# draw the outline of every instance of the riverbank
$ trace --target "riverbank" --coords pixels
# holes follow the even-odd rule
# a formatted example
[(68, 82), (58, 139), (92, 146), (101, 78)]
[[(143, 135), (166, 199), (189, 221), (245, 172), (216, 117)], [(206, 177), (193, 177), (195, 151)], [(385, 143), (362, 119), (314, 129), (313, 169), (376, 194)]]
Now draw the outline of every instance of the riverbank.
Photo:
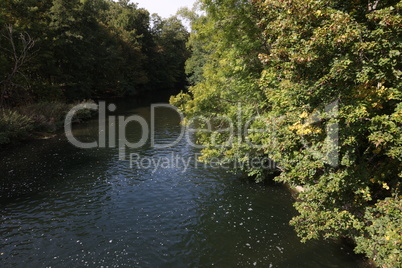
[[(69, 110), (78, 103), (70, 104), (59, 102), (39, 102), (7, 109), (0, 110), (0, 146), (11, 145), (18, 142), (34, 139), (48, 139), (55, 135), (55, 132), (63, 127), (64, 123), (64, 119)], [(76, 121), (82, 121), (90, 118), (93, 116), (93, 112), (89, 110), (80, 110), (76, 116)]]
[[(33, 266), (79, 266), (86, 263), (98, 266), (156, 267), (169, 265), (173, 267), (208, 267), (213, 264), (219, 267), (330, 267), (334, 266), (347, 268), (364, 267), (361, 259), (353, 255), (349, 249), (336, 241), (312, 241), (302, 244), (292, 228), (288, 223), (297, 212), (293, 209), (291, 194), (280, 184), (265, 185), (241, 179), (223, 169), (191, 163), (183, 175), (181, 166), (161, 166), (156, 170), (140, 167), (130, 168), (129, 160), (119, 161), (119, 147), (83, 149), (72, 146), (64, 136), (44, 141), (36, 140), (0, 154), (0, 174), (5, 174), (0, 180), (0, 202), (0, 211), (3, 216), (0, 233), (4, 240), (0, 260), (4, 267), (23, 267), (28, 261)], [(175, 111), (167, 109), (162, 112), (158, 110), (155, 122), (155, 144), (166, 144), (181, 134), (180, 120)], [(199, 153), (199, 149), (188, 145), (186, 139), (182, 139), (172, 148), (154, 148), (150, 146), (143, 146), (132, 151), (142, 156), (160, 159), (172, 158), (172, 151), (179, 153), (184, 157), (192, 157)], [(75, 126), (74, 136), (79, 140), (97, 140), (99, 136), (99, 118)], [(127, 116), (133, 114), (146, 118), (152, 111), (141, 104), (136, 107), (132, 101), (115, 101), (116, 114)], [(127, 124), (127, 138), (139, 137), (143, 132), (136, 124)]]

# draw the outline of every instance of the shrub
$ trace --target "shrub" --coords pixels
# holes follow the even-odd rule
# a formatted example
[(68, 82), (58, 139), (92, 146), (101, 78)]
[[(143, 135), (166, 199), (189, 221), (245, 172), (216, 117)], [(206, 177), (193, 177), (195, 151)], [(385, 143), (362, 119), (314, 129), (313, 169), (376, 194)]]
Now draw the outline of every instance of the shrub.
[[(98, 113), (96, 110), (92, 110), (87, 108), (80, 110), (76, 113), (75, 118), (79, 121), (87, 120), (93, 117)], [(95, 102), (91, 100), (84, 100), (84, 101), (70, 105), (69, 109), (73, 108), (76, 105), (80, 103), (81, 104), (90, 104)]]
[(368, 257), (372, 258), (379, 267), (401, 267), (402, 261), (402, 200), (393, 198), (388, 198), (377, 203), (374, 207), (367, 209), (365, 216), (370, 225), (366, 229), (366, 233), (356, 239), (357, 245), (356, 252), (361, 253), (365, 253)]
[[(68, 104), (60, 102), (54, 101), (52, 102), (40, 102), (31, 104), (24, 106), (18, 107), (17, 109), (20, 113), (29, 117), (35, 122), (35, 130), (40, 131), (54, 131), (62, 126), (66, 115), (71, 108), (77, 104)], [(88, 119), (93, 116), (90, 110), (80, 110), (76, 117), (80, 120)]]
[(20, 114), (16, 111), (4, 110), (0, 112), (0, 144), (5, 144), (9, 143), (11, 139), (24, 139), (28, 137), (34, 128), (34, 123), (32, 119), (25, 115)]
[[(17, 107), (12, 110), (6, 110), (0, 111), (0, 145), (10, 143), (16, 140), (22, 140), (30, 137), (32, 132), (52, 132), (63, 126), (64, 121), (66, 114), (77, 104), (68, 104), (60, 102), (40, 102), (18, 107)], [(88, 119), (92, 117), (95, 111), (87, 109), (85, 109), (78, 112), (75, 118), (79, 121)], [(85, 103), (91, 102), (93, 101), (85, 101)]]

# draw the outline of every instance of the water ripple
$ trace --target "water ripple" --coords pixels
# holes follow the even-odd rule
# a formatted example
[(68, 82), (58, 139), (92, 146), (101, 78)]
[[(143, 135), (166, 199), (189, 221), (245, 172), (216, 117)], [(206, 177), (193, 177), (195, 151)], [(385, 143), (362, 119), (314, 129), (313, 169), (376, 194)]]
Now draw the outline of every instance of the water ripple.
[[(244, 182), (222, 170), (199, 167), (193, 161), (185, 172), (181, 166), (153, 169), (131, 168), (129, 159), (120, 162), (117, 149), (77, 150), (61, 139), (53, 144), (38, 143), (36, 147), (14, 152), (13, 156), (5, 157), (5, 165), (1, 168), (8, 177), (1, 185), (6, 189), (14, 189), (7, 181), (22, 181), (26, 186), (15, 186), (15, 191), (26, 193), (12, 199), (6, 197), (0, 206), (0, 261), (3, 267), (40, 267), (207, 267), (214, 265), (220, 267), (355, 267), (361, 264), (360, 260), (347, 254), (338, 243), (321, 241), (301, 244), (288, 222), (295, 213), (291, 203), (291, 196), (284, 188), (277, 186), (261, 186)], [(136, 152), (143, 157), (165, 158), (171, 160), (178, 156), (185, 158), (193, 157), (198, 152), (181, 140), (174, 148), (155, 149), (148, 146), (133, 150), (129, 149), (127, 154)], [(165, 113), (157, 128), (156, 143), (163, 144), (174, 141), (180, 130), (176, 116)], [(96, 124), (90, 123), (87, 128), (83, 133), (95, 133)], [(149, 108), (131, 111), (149, 116)], [(33, 155), (33, 151), (40, 156), (36, 159), (21, 156)], [(128, 130), (134, 136), (138, 135), (136, 127)]]

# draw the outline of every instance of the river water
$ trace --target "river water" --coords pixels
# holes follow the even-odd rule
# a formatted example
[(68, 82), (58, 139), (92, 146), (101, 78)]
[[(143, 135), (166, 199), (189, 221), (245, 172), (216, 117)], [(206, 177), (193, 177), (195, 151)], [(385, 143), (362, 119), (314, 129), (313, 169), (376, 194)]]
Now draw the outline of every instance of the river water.
[[(344, 245), (335, 241), (315, 241), (302, 244), (288, 221), (297, 213), (292, 206), (292, 196), (282, 185), (258, 185), (237, 177), (225, 170), (204, 166), (192, 160), (186, 170), (178, 159), (193, 159), (198, 151), (183, 139), (171, 148), (156, 149), (147, 144), (137, 149), (126, 149), (126, 160), (119, 160), (119, 148), (78, 149), (72, 145), (61, 135), (55, 139), (31, 142), (0, 153), (0, 267), (219, 267), (364, 267), (364, 261)], [(159, 144), (168, 143), (177, 138), (181, 130), (179, 115), (172, 110), (161, 108), (155, 112), (155, 142)], [(98, 138), (99, 120), (95, 119), (74, 127), (73, 135), (82, 141), (94, 141)], [(110, 115), (138, 115), (150, 122), (150, 107), (142, 107), (126, 101), (118, 103), (116, 112)], [(131, 122), (127, 127), (127, 137), (135, 142), (141, 134), (139, 125)], [(156, 167), (145, 160), (139, 165), (139, 159), (164, 159), (165, 166)], [(129, 154), (135, 154), (137, 162), (130, 161)]]

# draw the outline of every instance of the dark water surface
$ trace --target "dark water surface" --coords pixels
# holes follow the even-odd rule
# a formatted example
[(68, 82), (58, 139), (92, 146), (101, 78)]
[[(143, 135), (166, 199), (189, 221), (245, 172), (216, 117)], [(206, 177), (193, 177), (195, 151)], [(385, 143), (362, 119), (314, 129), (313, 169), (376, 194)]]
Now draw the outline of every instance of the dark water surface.
[[(56, 139), (32, 142), (0, 153), (0, 267), (230, 267), (364, 267), (362, 260), (342, 244), (332, 241), (318, 241), (301, 244), (289, 222), (296, 213), (292, 206), (292, 196), (282, 185), (266, 186), (249, 183), (223, 170), (204, 167), (192, 160), (187, 170), (181, 165), (143, 169), (135, 165), (131, 169), (129, 157), (122, 162), (116, 148), (80, 149), (73, 147), (62, 135)], [(193, 159), (198, 151), (187, 144), (184, 139), (172, 148), (155, 149), (148, 144), (139, 149), (127, 149), (127, 154), (136, 153), (143, 159), (164, 159), (173, 163), (180, 157)], [(160, 144), (175, 140), (181, 129), (178, 115), (170, 109), (158, 109), (157, 113), (155, 141)], [(82, 140), (95, 141), (98, 134), (98, 119), (74, 127), (74, 135)], [(127, 102), (117, 105), (118, 109), (113, 115), (138, 115), (149, 120), (150, 108), (137, 108)], [(138, 139), (140, 132), (139, 124), (132, 123), (127, 126), (127, 136), (134, 141)]]

